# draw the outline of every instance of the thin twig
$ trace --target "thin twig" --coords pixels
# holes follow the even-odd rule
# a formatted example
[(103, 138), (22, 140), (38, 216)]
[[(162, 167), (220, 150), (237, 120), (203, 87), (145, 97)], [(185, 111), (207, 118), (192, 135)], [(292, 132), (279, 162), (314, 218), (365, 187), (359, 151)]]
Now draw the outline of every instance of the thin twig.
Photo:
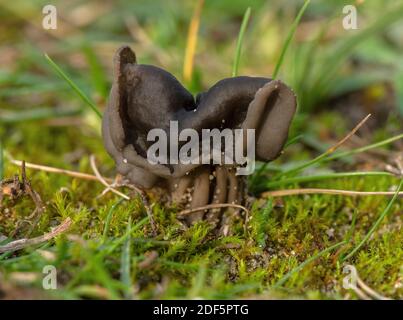
[(358, 123), (347, 135), (333, 146), (326, 151), (325, 154), (329, 154), (334, 152), (336, 150), (343, 144), (348, 140), (357, 132), (359, 128), (361, 128), (364, 123), (368, 120), (371, 115), (372, 114), (368, 114), (365, 118)]
[(365, 152), (372, 150), (379, 147), (399, 140), (403, 138), (403, 134), (399, 134), (399, 135), (374, 143), (357, 148), (340, 152), (328, 157), (326, 157), (325, 161), (330, 161), (335, 160), (340, 158)]
[(396, 167), (393, 166), (388, 164), (388, 165), (385, 166), (385, 169), (396, 176), (402, 178), (403, 176), (403, 154), (398, 156), (394, 159), (396, 166)]
[(369, 295), (373, 298), (380, 300), (393, 300), (380, 294), (375, 291), (363, 282), (361, 278), (357, 275), (357, 284)]
[[(98, 178), (94, 175), (63, 169), (47, 166), (35, 164), (27, 162), (25, 162), (25, 167), (31, 169), (60, 174), (63, 174), (69, 176), (87, 180), (98, 181)], [(10, 159), (10, 162), (15, 165), (21, 167), (22, 163), (22, 161), (18, 160)], [(113, 179), (109, 178), (103, 178), (108, 182), (113, 182)]]
[(370, 297), (359, 288), (357, 286), (353, 286), (352, 285), (351, 290), (353, 290), (361, 300), (373, 300)]
[(95, 161), (95, 157), (96, 156), (92, 155), (90, 157), (90, 164), (93, 171), (99, 182), (101, 182), (105, 187), (106, 185), (107, 189), (118, 195), (123, 198), (127, 200), (130, 200), (130, 197), (117, 190), (113, 188), (99, 172), (99, 171), (97, 168)]
[[(393, 300), (389, 298), (382, 295), (378, 293), (367, 285), (364, 282), (359, 276), (357, 271), (355, 271), (355, 273), (356, 283), (350, 287), (359, 297), (360, 299), (365, 300), (370, 300), (374, 299), (381, 300)], [(351, 265), (347, 265), (347, 267), (354, 268), (352, 269), (356, 270), (355, 266)]]
[(34, 202), (36, 206), (36, 210), (40, 211), (38, 212), (43, 212), (43, 204), (41, 199), (39, 195), (36, 191), (34, 191), (30, 182), (26, 175), (25, 165), (25, 161), (22, 161), (21, 168), (21, 173), (22, 181), (24, 189), (30, 196)]
[[(96, 166), (91, 163), (92, 168), (92, 169), (96, 175), (94, 175), (68, 170), (47, 166), (30, 163), (25, 163), (25, 167), (37, 170), (54, 173), (68, 175), (77, 178), (88, 180), (97, 181), (101, 183), (106, 186), (106, 190), (108, 191), (112, 190), (124, 199), (129, 200), (130, 197), (113, 188), (122, 187), (126, 187), (130, 188), (138, 193), (142, 199), (146, 212), (150, 219), (150, 223), (152, 227), (154, 234), (156, 230), (154, 221), (152, 217), (152, 212), (145, 194), (145, 192), (140, 189), (132, 184), (126, 183), (117, 183), (113, 185), (108, 184), (115, 181), (111, 178), (107, 178), (102, 176), (99, 172)], [(11, 159), (10, 158), (10, 162), (21, 167), (22, 161)], [(96, 159), (92, 160), (95, 165), (95, 160)], [(91, 156), (89, 161), (91, 162)]]
[[(28, 194), (31, 198), (35, 204), (35, 208), (31, 214), (23, 220), (18, 221), (16, 225), (15, 229), (12, 234), (12, 238), (20, 231), (22, 223), (27, 223), (31, 225), (25, 237), (29, 237), (32, 232), (39, 221), (43, 212), (45, 211), (45, 207), (39, 194), (33, 188), (30, 181), (26, 176), (25, 161), (21, 161), (21, 183), (19, 180), (18, 175), (14, 183), (19, 183), (21, 187), (23, 192)], [(30, 221), (33, 219), (33, 222)]]
[(109, 187), (107, 187), (102, 191), (100, 195), (97, 196), (97, 198), (101, 198), (102, 197), (110, 191), (111, 187), (116, 188), (120, 186), (120, 183), (122, 179), (122, 176), (118, 174), (117, 174), (114, 179), (113, 183), (109, 185), (111, 186)]
[(248, 215), (249, 211), (246, 207), (240, 205), (234, 204), (225, 203), (223, 204), (212, 204), (204, 206), (184, 210), (178, 213), (180, 214), (177, 215), (182, 216), (187, 215), (195, 212), (204, 210), (222, 208), (230, 208), (228, 207), (237, 208), (243, 210), (247, 213)]
[(0, 246), (0, 253), (17, 251), (18, 250), (25, 248), (29, 246), (36, 245), (47, 241), (53, 238), (66, 231), (70, 227), (72, 222), (68, 216), (63, 222), (48, 233), (44, 234), (44, 235), (29, 239), (26, 238), (13, 241), (3, 246)]
[[(373, 195), (377, 196), (393, 196), (396, 192), (383, 191), (379, 192), (373, 191), (363, 191), (345, 190), (331, 189), (309, 188), (301, 188), (299, 189), (292, 189), (284, 190), (268, 191), (261, 194), (262, 197), (280, 197), (293, 195), (314, 194), (342, 195), (353, 196), (369, 196)], [(399, 192), (399, 196), (403, 194), (403, 192)]]
[(343, 144), (353, 136), (364, 124), (369, 118), (372, 114), (368, 114), (365, 118), (358, 123), (345, 137), (340, 140), (334, 145), (325, 151), (325, 152), (311, 160), (304, 163), (288, 170), (288, 171), (283, 172), (278, 174), (278, 176), (287, 175), (300, 171), (314, 164), (329, 158), (328, 155), (329, 155), (333, 153)]

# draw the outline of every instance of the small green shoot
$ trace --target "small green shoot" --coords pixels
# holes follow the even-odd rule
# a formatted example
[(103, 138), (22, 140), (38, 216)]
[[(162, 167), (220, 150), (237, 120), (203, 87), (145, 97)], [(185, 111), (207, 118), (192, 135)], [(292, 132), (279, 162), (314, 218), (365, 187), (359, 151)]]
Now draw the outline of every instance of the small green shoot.
[(402, 179), (396, 191), (396, 192), (386, 207), (372, 227), (366, 235), (360, 242), (349, 254), (344, 257), (342, 261), (348, 260), (350, 258), (364, 245), (379, 226), (384, 219), (389, 213), (394, 203), (399, 195), (399, 193), (403, 185), (403, 179)]
[(232, 73), (232, 77), (236, 77), (238, 74), (239, 63), (241, 54), (243, 39), (246, 28), (247, 27), (251, 12), (251, 8), (249, 7), (248, 7), (244, 14), (243, 18), (238, 37), (237, 42), (236, 50), (235, 53), (235, 57), (233, 65)]
[(303, 6), (302, 6), (289, 31), (286, 39), (281, 51), (281, 53), (274, 70), (272, 77), (274, 79), (276, 79), (278, 75), (280, 69), (283, 63), (285, 55), (293, 37), (301, 19), (306, 9), (310, 2), (310, 0), (306, 0)]
[(69, 77), (50, 57), (46, 54), (45, 53), (45, 57), (48, 62), (59, 75), (60, 76), (65, 80), (76, 93), (96, 114), (101, 120), (102, 116), (102, 115), (98, 108), (84, 93)]
[(131, 292), (132, 288), (131, 273), (131, 242), (132, 244), (130, 232), (131, 228), (131, 217), (129, 217), (129, 219), (126, 232), (129, 232), (129, 235), (123, 245), (121, 257), (121, 278), (120, 276), (121, 281), (125, 286), (127, 288), (124, 293), (124, 295), (126, 299), (130, 299), (132, 294)]
[(282, 286), (285, 282), (295, 274), (302, 270), (305, 266), (321, 257), (327, 253), (339, 247), (346, 243), (343, 241), (323, 250), (311, 257), (306, 260), (293, 269), (276, 282), (273, 286), (273, 288), (278, 288)]
[(111, 221), (112, 219), (113, 213), (115, 210), (124, 200), (122, 197), (121, 199), (116, 202), (116, 203), (112, 205), (109, 211), (105, 221), (105, 224), (103, 232), (103, 242), (105, 243), (108, 237), (108, 233), (110, 226)]
[(320, 181), (339, 178), (359, 177), (378, 176), (394, 176), (388, 172), (378, 171), (380, 172), (374, 171), (370, 172), (341, 172), (324, 174), (314, 175), (299, 176), (281, 179), (266, 183), (266, 188), (272, 188), (277, 186), (290, 184), (297, 183), (303, 183)]

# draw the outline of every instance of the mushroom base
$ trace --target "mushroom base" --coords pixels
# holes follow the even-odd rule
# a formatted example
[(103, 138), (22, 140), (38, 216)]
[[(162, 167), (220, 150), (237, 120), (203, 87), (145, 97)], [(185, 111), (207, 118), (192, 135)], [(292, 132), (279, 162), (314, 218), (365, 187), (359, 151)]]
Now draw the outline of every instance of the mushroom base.
[[(158, 188), (154, 187), (151, 191), (155, 191), (159, 198), (168, 203), (178, 205), (182, 210), (192, 209), (217, 204), (232, 204), (243, 205), (246, 193), (246, 176), (236, 175), (236, 168), (227, 166), (218, 166), (202, 166), (192, 171), (188, 174), (180, 178), (165, 180), (163, 185)], [(181, 217), (189, 226), (201, 220), (206, 220), (210, 223), (222, 229), (229, 225), (231, 219), (239, 213), (239, 208), (211, 208), (189, 213)]]

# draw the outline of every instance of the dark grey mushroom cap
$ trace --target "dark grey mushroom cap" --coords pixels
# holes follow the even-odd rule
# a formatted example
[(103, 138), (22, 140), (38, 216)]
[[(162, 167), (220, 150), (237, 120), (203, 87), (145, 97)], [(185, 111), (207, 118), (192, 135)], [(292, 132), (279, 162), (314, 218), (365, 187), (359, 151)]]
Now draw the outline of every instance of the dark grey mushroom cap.
[(256, 129), (256, 159), (263, 161), (273, 160), (279, 155), (286, 141), (290, 124), (296, 109), (296, 98), (290, 88), (280, 81), (259, 77), (237, 77), (225, 79), (218, 82), (207, 91), (200, 94), (194, 99), (191, 93), (187, 91), (173, 75), (164, 70), (154, 66), (137, 64), (135, 55), (129, 47), (125, 46), (116, 51), (114, 62), (114, 79), (107, 107), (104, 114), (102, 132), (106, 149), (116, 162), (117, 170), (135, 183), (146, 188), (152, 187), (159, 178), (179, 178), (200, 165), (175, 164), (171, 165), (151, 164), (146, 157), (147, 148), (151, 145), (146, 139), (149, 129), (160, 128), (169, 133), (169, 121), (178, 121), (180, 130), (191, 128), (201, 133), (201, 129), (228, 128)]

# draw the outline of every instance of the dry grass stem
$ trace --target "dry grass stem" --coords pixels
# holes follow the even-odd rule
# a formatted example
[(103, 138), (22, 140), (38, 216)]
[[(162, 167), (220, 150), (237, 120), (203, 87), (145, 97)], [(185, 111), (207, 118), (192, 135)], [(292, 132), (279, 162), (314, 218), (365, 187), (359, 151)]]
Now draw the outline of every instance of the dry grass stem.
[[(280, 197), (293, 195), (316, 194), (341, 195), (352, 196), (393, 196), (396, 192), (382, 191), (364, 191), (344, 190), (332, 189), (310, 188), (302, 188), (298, 189), (278, 190), (272, 191), (268, 191), (261, 194), (262, 197)], [(399, 196), (403, 195), (403, 192), (399, 192)]]
[(13, 241), (3, 246), (0, 246), (0, 253), (17, 251), (18, 250), (25, 248), (29, 246), (36, 245), (47, 241), (59, 235), (67, 230), (71, 226), (72, 222), (71, 218), (66, 218), (60, 225), (56, 227), (48, 233), (44, 234), (44, 235), (29, 239), (26, 238)]
[[(96, 181), (100, 180), (94, 175), (63, 169), (47, 166), (35, 164), (27, 162), (25, 162), (25, 167), (28, 168), (41, 171), (53, 173), (62, 174), (73, 177), (81, 179)], [(21, 167), (22, 165), (22, 161), (18, 160), (11, 159), (10, 162), (15, 165)], [(113, 182), (113, 179), (107, 178), (103, 178), (108, 182)]]
[(247, 215), (249, 214), (249, 210), (245, 207), (240, 205), (234, 204), (225, 203), (221, 204), (212, 204), (195, 208), (189, 209), (184, 210), (178, 213), (179, 217), (181, 217), (195, 212), (212, 209), (225, 208), (237, 208), (243, 210)]

